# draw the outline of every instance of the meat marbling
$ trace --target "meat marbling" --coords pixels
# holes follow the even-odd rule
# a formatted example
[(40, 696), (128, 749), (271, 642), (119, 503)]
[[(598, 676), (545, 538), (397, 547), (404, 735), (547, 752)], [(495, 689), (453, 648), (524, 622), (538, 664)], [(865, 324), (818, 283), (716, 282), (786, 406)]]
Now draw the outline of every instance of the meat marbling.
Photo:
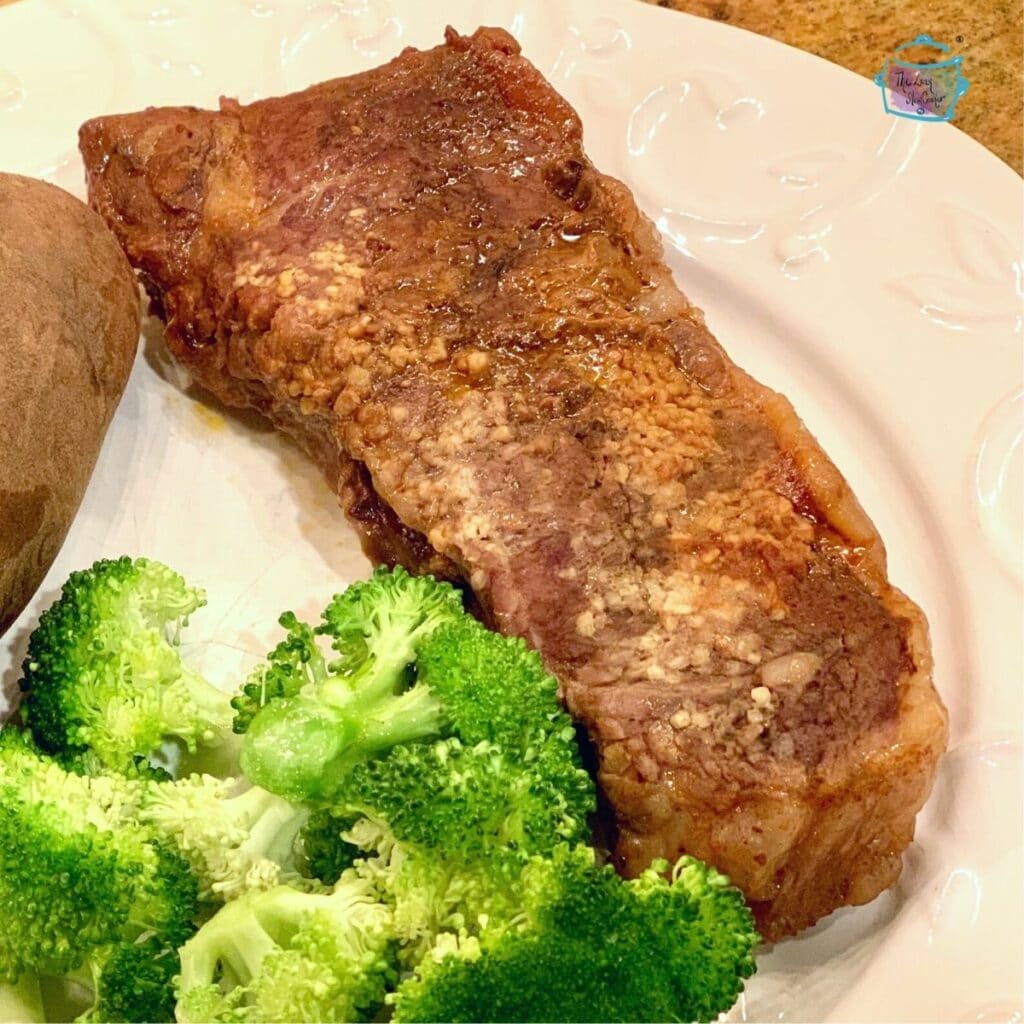
[(895, 881), (946, 740), (946, 713), (933, 688), (926, 623), (918, 608), (887, 582), (883, 544), (844, 481), (786, 402), (733, 365), (670, 277), (657, 235), (622, 184), (597, 172), (583, 153), (580, 120), (500, 30), (484, 29), (427, 51), (408, 50), (382, 68), (246, 106), (225, 99), (217, 112), (168, 107), (92, 120), (80, 130), (91, 202), (113, 228), (167, 323), (167, 344), (202, 384), (227, 403), (258, 408), (318, 459), (374, 555), (468, 581), (483, 611), (499, 629), (529, 638), (560, 678), (566, 703), (594, 740), (602, 787), (616, 815), (618, 862), (627, 874), (685, 850), (714, 863), (746, 891), (768, 939), (795, 932), (841, 905), (866, 902)]

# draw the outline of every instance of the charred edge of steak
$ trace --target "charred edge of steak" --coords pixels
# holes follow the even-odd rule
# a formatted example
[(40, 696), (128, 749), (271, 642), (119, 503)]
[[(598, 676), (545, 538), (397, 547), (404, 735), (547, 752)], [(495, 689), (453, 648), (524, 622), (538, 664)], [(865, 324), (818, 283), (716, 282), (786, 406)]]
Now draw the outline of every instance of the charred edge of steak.
[(457, 580), (461, 578), (461, 573), (451, 560), (437, 552), (423, 534), (406, 526), (392, 509), (380, 496), (374, 487), (369, 472), (362, 462), (352, 462), (348, 478), (341, 483), (339, 495), (345, 512), (358, 532), (364, 553), (376, 564), (401, 565), (410, 571), (419, 574), (430, 574), (442, 579)]
[(422, 533), (406, 525), (375, 489), (370, 473), (362, 462), (352, 461), (348, 475), (338, 486), (339, 498), (346, 515), (359, 536), (362, 550), (373, 564), (401, 565), (412, 573), (420, 575), (428, 574), (450, 582), (462, 591), (464, 603), (468, 611), (485, 624), (490, 624), (488, 618), (460, 569), (454, 562), (437, 551)]

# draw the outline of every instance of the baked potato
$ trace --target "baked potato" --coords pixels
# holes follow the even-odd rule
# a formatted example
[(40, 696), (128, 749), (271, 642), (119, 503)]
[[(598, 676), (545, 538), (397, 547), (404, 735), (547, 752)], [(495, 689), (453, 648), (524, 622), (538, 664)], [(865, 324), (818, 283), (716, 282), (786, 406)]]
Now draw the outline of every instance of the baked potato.
[(137, 283), (119, 246), (98, 215), (77, 199), (57, 187), (30, 178), (0, 173), (0, 636), (32, 596), (57, 553), (80, 504), (109, 423), (124, 389), (137, 349), (140, 316)]

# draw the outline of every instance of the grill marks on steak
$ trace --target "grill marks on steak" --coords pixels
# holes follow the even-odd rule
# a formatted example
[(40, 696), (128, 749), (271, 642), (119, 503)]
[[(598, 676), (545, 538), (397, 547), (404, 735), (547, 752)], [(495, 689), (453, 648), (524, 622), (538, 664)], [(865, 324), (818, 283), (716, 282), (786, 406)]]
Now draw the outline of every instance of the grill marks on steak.
[(427, 52), (408, 51), (380, 69), (245, 107), (226, 100), (218, 113), (173, 107), (89, 122), (81, 134), (92, 203), (108, 220), (166, 316), (168, 345), (202, 383), (226, 402), (259, 408), (321, 463), (374, 556), (468, 581), (488, 620), (535, 643), (561, 680), (566, 703), (594, 741), (603, 789), (616, 814), (619, 862), (628, 873), (685, 850), (715, 863), (745, 889), (769, 938), (797, 930), (843, 903), (863, 902), (894, 881), (945, 740), (945, 713), (932, 687), (925, 624), (919, 610), (886, 582), (883, 545), (844, 482), (784, 401), (734, 367), (670, 277), (656, 235), (621, 184), (598, 173), (583, 155), (579, 120), (500, 30), (483, 30)]

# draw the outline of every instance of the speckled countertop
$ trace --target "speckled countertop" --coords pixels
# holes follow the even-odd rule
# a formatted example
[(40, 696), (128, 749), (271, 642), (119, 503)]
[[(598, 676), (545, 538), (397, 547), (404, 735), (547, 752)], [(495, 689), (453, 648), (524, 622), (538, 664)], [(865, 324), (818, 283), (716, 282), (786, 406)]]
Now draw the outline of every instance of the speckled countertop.
[(924, 33), (951, 46), (964, 57), (962, 68), (971, 85), (956, 107), (954, 124), (986, 146), (1020, 174), (1024, 165), (1024, 6), (1017, 0), (844, 0), (646, 0), (662, 6), (722, 21), (778, 40), (813, 53), (871, 78), (897, 46)]

